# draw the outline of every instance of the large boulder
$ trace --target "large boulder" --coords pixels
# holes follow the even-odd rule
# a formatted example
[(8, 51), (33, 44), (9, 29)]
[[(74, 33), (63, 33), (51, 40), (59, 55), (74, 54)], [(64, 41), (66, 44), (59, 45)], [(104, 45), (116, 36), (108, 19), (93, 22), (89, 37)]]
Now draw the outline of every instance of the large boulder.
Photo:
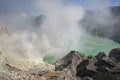
[[(69, 53), (64, 57), (60, 60), (55, 63), (55, 70), (58, 71), (63, 71), (64, 74), (69, 74), (67, 75), (73, 77), (70, 79), (69, 78), (66, 80), (78, 80), (81, 78), (78, 79), (76, 76), (76, 72), (77, 74), (76, 69), (78, 65), (79, 63), (80, 65), (80, 61), (81, 62), (85, 59), (86, 59), (85, 55), (79, 52), (75, 51), (72, 51)], [(66, 75), (66, 77), (67, 77), (67, 76)]]
[(94, 60), (92, 59), (86, 59), (84, 60), (78, 65), (76, 71), (77, 69), (77, 74), (75, 74), (79, 77), (83, 78), (87, 76), (92, 77), (94, 76), (92, 75), (95, 75), (97, 73), (96, 68), (97, 68), (94, 64)]
[(95, 56), (97, 60), (100, 60), (104, 57), (106, 57), (106, 54), (104, 52), (100, 52)]
[(120, 62), (120, 48), (114, 48), (116, 49), (112, 49), (109, 54), (109, 57), (114, 60), (118, 62)]
[(69, 53), (64, 57), (60, 60), (55, 63), (55, 69), (58, 70), (62, 70), (66, 69), (72, 71), (72, 72), (76, 72), (76, 68), (79, 63), (86, 58), (85, 55), (76, 51), (72, 51)]

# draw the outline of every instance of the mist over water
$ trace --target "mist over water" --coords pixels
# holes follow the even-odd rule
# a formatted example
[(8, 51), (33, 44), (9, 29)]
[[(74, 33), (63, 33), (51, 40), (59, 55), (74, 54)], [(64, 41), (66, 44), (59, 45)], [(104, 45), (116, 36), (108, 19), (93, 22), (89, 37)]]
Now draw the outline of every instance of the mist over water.
[[(1, 50), (1, 51), (7, 59), (9, 59), (14, 62), (14, 61), (25, 60), (25, 59), (42, 61), (44, 58), (44, 61), (48, 61), (53, 62), (58, 59), (63, 57), (64, 56), (69, 52), (72, 50), (76, 50), (85, 53), (85, 55), (94, 55), (101, 51), (103, 51), (107, 53), (111, 49), (115, 47), (120, 47), (120, 44), (106, 38), (100, 38), (89, 35), (84, 31), (81, 24), (78, 23), (84, 18), (85, 10), (80, 6), (76, 4), (72, 4), (64, 5), (62, 1), (63, 0), (51, 0), (53, 1), (45, 0), (37, 0), (36, 5), (36, 7), (40, 10), (40, 14), (44, 15), (45, 17), (43, 21), (43, 22), (38, 25), (32, 25), (35, 23), (31, 20), (31, 16), (25, 13), (21, 13), (16, 15), (10, 15), (4, 18), (2, 22), (6, 25), (6, 27), (11, 34), (10, 36), (6, 35), (4, 34), (6, 33), (1, 33), (0, 39), (1, 45), (0, 44)], [(106, 10), (104, 15), (104, 13), (101, 15), (102, 17), (106, 16), (108, 17)], [(103, 24), (104, 24), (106, 20), (104, 22), (99, 22)], [(104, 18), (102, 18), (103, 20), (99, 20), (99, 21), (103, 21), (104, 20)]]
[[(120, 47), (120, 44), (115, 42), (114, 41), (107, 38), (102, 38), (90, 35), (91, 34), (86, 34), (86, 32), (83, 36), (82, 35), (80, 40), (79, 40), (81, 44), (80, 43), (78, 48), (80, 48), (76, 51), (78, 51), (85, 54), (86, 56), (90, 55), (94, 55), (93, 56), (98, 54), (100, 52), (105, 52), (107, 56), (111, 50), (111, 49)], [(44, 59), (45, 62), (53, 63), (57, 60), (59, 59), (55, 57), (57, 56), (46, 56)], [(71, 51), (66, 52), (68, 53)]]

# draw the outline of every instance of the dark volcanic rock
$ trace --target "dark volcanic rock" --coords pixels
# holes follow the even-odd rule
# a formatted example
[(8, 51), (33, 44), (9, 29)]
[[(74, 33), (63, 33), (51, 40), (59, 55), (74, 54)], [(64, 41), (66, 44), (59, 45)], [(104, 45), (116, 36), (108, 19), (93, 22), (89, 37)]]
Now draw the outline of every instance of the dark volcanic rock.
[[(76, 51), (71, 51), (71, 52), (60, 60), (56, 63), (55, 62), (55, 67), (56, 71), (62, 71), (66, 73), (71, 73), (71, 77), (72, 76), (76, 78), (74, 80), (78, 77), (76, 77), (76, 69), (79, 63), (85, 59), (86, 58), (83, 54)], [(79, 79), (77, 79), (77, 80), (78, 80)]]
[[(94, 56), (96, 57), (88, 56), (88, 58), (84, 60), (78, 65), (76, 71), (77, 69), (77, 73), (76, 76), (83, 78), (86, 77), (92, 77), (93, 79), (94, 80), (120, 80), (120, 63), (119, 65), (120, 59), (119, 57), (120, 53), (119, 54), (120, 50), (119, 48), (118, 48), (111, 50), (111, 51), (108, 57), (107, 55), (106, 57), (105, 53), (101, 52), (97, 54), (99, 55)], [(117, 59), (117, 63), (116, 61)]]
[[(94, 56), (88, 56), (87, 58), (81, 53), (75, 51), (71, 51), (70, 53), (54, 64), (55, 66), (55, 70), (51, 70), (44, 72), (38, 69), (26, 72), (25, 71), (26, 76), (22, 78), (19, 79), (22, 80), (20, 79), (25, 80), (120, 80), (120, 63), (119, 57), (120, 53), (120, 48), (115, 48), (117, 49), (112, 49), (109, 55), (110, 56), (106, 56), (104, 52), (99, 52), (98, 55)], [(22, 71), (8, 64), (6, 64), (6, 68), (10, 69), (12, 71), (18, 71), (16, 72)], [(1, 74), (4, 76), (0, 76), (1, 79), (4, 80), (8, 80), (8, 77), (11, 80), (12, 80), (12, 79), (11, 77), (6, 75), (7, 74)], [(16, 80), (17, 79), (13, 79), (14, 80)]]
[(110, 74), (103, 73), (99, 73), (97, 74), (92, 78), (95, 80), (120, 80), (118, 79), (114, 76), (113, 76)]
[(110, 52), (109, 57), (114, 60), (120, 62), (120, 48), (114, 48), (116, 49), (112, 49)]
[(103, 52), (99, 52), (98, 55), (95, 56), (97, 60), (100, 60), (104, 57), (106, 57), (106, 54)]
[(104, 57), (103, 59), (96, 62), (95, 65), (96, 66), (100, 67), (101, 66), (107, 67), (111, 68), (116, 66), (117, 64), (112, 60), (108, 57)]
[(94, 62), (92, 63), (93, 62), (89, 62), (91, 61), (87, 59), (85, 60), (84, 60), (78, 65), (77, 70), (77, 74), (76, 75), (83, 78), (84, 77), (88, 76), (91, 77), (97, 73), (96, 70), (96, 66), (94, 66)]
[(81, 53), (75, 51), (71, 51), (70, 53), (57, 62), (55, 65), (56, 70), (60, 70), (67, 69), (71, 71), (76, 72), (76, 68), (79, 63), (84, 59), (85, 59), (85, 56)]
[(90, 77), (85, 77), (81, 80), (94, 80)]

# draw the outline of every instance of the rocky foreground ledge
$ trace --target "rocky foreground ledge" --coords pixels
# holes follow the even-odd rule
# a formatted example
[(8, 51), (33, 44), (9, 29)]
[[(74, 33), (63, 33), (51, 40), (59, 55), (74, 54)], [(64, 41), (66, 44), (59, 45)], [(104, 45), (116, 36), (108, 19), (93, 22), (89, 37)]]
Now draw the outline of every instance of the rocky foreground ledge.
[(120, 80), (120, 48), (116, 48), (111, 50), (108, 56), (103, 52), (99, 52), (96, 56), (87, 56), (87, 57), (83, 54), (79, 52), (75, 51), (72, 51), (67, 55), (60, 60), (53, 64), (55, 67), (55, 69), (43, 71), (38, 68), (32, 70), (32, 69), (26, 72), (22, 72), (22, 71), (13, 67), (8, 64), (5, 65), (14, 71), (15, 70), (16, 70), (22, 74), (25, 74), (24, 78), (23, 76), (18, 78), (13, 78), (4, 74), (2, 74), (1, 78), (0, 76), (0, 80)]

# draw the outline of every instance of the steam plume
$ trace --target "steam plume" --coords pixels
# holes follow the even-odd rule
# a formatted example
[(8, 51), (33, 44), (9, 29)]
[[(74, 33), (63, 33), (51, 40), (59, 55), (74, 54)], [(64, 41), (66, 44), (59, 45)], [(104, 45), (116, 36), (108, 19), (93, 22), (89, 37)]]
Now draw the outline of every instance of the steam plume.
[(75, 49), (73, 50), (78, 50), (79, 42), (80, 38), (82, 34), (82, 31), (78, 25), (79, 20), (80, 20), (83, 18), (84, 14), (84, 10), (79, 6), (75, 4), (73, 5), (63, 5), (62, 0), (51, 0), (53, 1), (45, 0), (41, 0), (37, 1), (37, 8), (39, 8), (41, 12), (45, 17), (44, 23), (43, 21), (41, 25), (36, 28), (36, 27), (29, 24), (28, 25), (26, 21), (30, 19), (30, 16), (24, 13), (23, 15), (23, 13), (19, 16), (17, 16), (15, 17), (19, 19), (17, 20), (15, 19), (11, 20), (11, 25), (7, 25), (10, 26), (8, 29), (13, 32), (11, 32), (12, 35), (8, 37), (8, 36), (3, 35), (1, 36), (1, 40), (3, 44), (1, 47), (4, 47), (7, 54), (10, 55), (24, 58), (37, 59), (43, 59), (45, 56), (50, 55), (50, 56), (55, 55), (58, 57), (60, 57), (64, 55), (69, 51)]

